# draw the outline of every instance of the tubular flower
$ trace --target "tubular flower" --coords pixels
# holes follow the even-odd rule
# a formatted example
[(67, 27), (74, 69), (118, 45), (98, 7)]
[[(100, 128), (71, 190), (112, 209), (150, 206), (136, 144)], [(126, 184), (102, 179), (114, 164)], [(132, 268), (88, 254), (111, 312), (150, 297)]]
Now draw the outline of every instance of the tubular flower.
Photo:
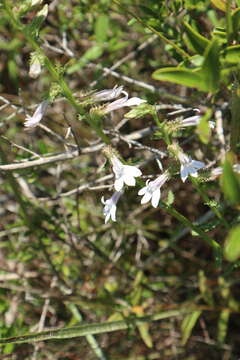
[(121, 108), (124, 107), (138, 106), (139, 105), (146, 102), (146, 100), (143, 100), (137, 97), (133, 97), (129, 99), (128, 98), (128, 93), (124, 91), (121, 91), (125, 96), (111, 103), (107, 104), (105, 108), (102, 110), (104, 114), (106, 114), (110, 112)]
[(40, 103), (32, 116), (27, 115), (26, 118), (25, 123), (24, 121), (24, 126), (28, 128), (32, 128), (37, 126), (41, 120), (46, 110), (49, 103), (47, 100), (44, 100), (44, 101)]
[(96, 102), (107, 101), (113, 100), (114, 99), (118, 97), (123, 91), (123, 86), (117, 86), (117, 85), (112, 89), (106, 89), (95, 93), (91, 95), (91, 99)]
[(185, 154), (181, 152), (178, 153), (178, 158), (181, 164), (180, 174), (182, 180), (184, 183), (189, 175), (196, 177), (198, 176), (198, 170), (203, 168), (205, 167), (205, 163), (198, 161), (192, 159), (192, 158)]
[[(200, 119), (203, 117), (199, 115), (195, 115), (184, 119), (180, 121), (179, 127), (181, 128), (183, 127), (196, 126), (200, 123)], [(209, 126), (212, 130), (215, 127), (215, 123), (213, 121), (209, 121)]]
[(109, 221), (110, 217), (115, 223), (116, 219), (116, 211), (117, 207), (116, 206), (118, 201), (120, 197), (123, 193), (123, 191), (116, 191), (112, 196), (110, 199), (104, 200), (104, 198), (103, 196), (101, 200), (104, 205), (103, 213), (105, 217), (105, 224)]
[(161, 195), (161, 188), (164, 184), (169, 178), (170, 177), (168, 171), (166, 171), (158, 177), (153, 181), (151, 181), (147, 180), (146, 185), (146, 186), (139, 190), (138, 195), (143, 196), (141, 200), (141, 204), (144, 204), (151, 200), (152, 205), (155, 209), (158, 206)]
[(134, 166), (126, 165), (124, 165), (114, 154), (110, 159), (112, 163), (113, 167), (113, 171), (115, 175), (115, 179), (114, 186), (116, 191), (120, 191), (123, 187), (124, 183), (129, 186), (135, 186), (136, 182), (135, 177), (138, 177), (142, 175), (142, 174), (141, 170)]

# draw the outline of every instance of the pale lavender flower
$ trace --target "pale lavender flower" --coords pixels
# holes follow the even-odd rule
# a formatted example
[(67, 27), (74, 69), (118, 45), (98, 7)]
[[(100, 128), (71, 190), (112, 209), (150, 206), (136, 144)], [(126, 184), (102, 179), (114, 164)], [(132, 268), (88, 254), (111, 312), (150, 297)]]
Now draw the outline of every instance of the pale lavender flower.
[[(219, 176), (223, 174), (223, 169), (222, 167), (218, 167), (211, 170), (211, 177), (213, 177), (214, 178)], [(240, 164), (234, 164), (233, 167), (233, 171), (237, 173), (240, 173)]]
[(129, 186), (135, 186), (136, 182), (135, 177), (138, 177), (142, 175), (142, 174), (141, 170), (134, 166), (126, 165), (125, 165), (114, 155), (113, 155), (110, 160), (111, 160), (113, 167), (113, 171), (115, 175), (115, 179), (114, 186), (116, 191), (120, 191), (123, 187), (124, 183)]
[(91, 99), (96, 102), (107, 101), (113, 100), (114, 99), (118, 97), (123, 91), (123, 86), (117, 86), (117, 85), (112, 89), (108, 89), (102, 90), (91, 95)]
[(125, 95), (125, 96), (111, 103), (107, 104), (105, 108), (102, 110), (104, 114), (106, 114), (112, 111), (119, 109), (123, 107), (128, 107), (137, 106), (141, 104), (146, 102), (146, 100), (143, 100), (137, 97), (133, 97), (129, 99), (128, 98), (128, 93), (124, 91), (121, 92)]
[(205, 167), (205, 164), (202, 162), (194, 160), (192, 158), (185, 154), (181, 152), (179, 152), (177, 156), (181, 164), (180, 174), (182, 180), (184, 183), (189, 175), (196, 177), (198, 176), (198, 170)]
[(46, 110), (49, 103), (47, 100), (44, 100), (44, 101), (40, 103), (32, 116), (27, 115), (26, 118), (25, 123), (24, 121), (24, 126), (28, 128), (32, 128), (37, 126), (41, 120)]
[[(200, 123), (200, 120), (202, 116), (198, 115), (195, 115), (184, 119), (180, 121), (179, 127), (183, 127), (196, 126)], [(213, 121), (209, 121), (209, 125), (212, 130), (215, 126), (215, 123)]]
[(152, 205), (155, 209), (158, 205), (160, 200), (161, 194), (161, 188), (164, 184), (169, 178), (170, 177), (168, 171), (166, 171), (154, 180), (152, 181), (147, 180), (146, 185), (146, 186), (139, 190), (138, 195), (143, 196), (141, 200), (141, 204), (145, 204), (151, 200)]
[(109, 221), (110, 217), (115, 223), (116, 219), (116, 211), (117, 207), (116, 206), (118, 201), (120, 197), (123, 193), (123, 191), (116, 191), (112, 196), (110, 199), (104, 200), (104, 197), (101, 198), (102, 203), (105, 205), (103, 211), (103, 213), (105, 217), (105, 224)]

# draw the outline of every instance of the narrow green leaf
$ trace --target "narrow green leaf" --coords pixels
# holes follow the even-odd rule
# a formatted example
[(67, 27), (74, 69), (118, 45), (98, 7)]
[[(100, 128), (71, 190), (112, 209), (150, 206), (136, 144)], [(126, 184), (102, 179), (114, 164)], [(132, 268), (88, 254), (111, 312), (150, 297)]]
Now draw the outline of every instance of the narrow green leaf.
[(219, 316), (218, 323), (218, 330), (217, 339), (220, 344), (222, 344), (226, 341), (225, 340), (227, 333), (229, 320), (230, 314), (230, 310), (227, 309), (222, 311), (221, 312)]
[(204, 61), (202, 66), (201, 73), (204, 77), (205, 85), (209, 92), (215, 92), (219, 89), (220, 75), (220, 50), (219, 43), (217, 39), (213, 39), (210, 43), (206, 50), (204, 54)]
[(126, 329), (125, 330), (143, 323), (169, 318), (174, 316), (178, 316), (185, 313), (189, 313), (191, 311), (188, 309), (182, 309), (178, 310), (173, 310), (167, 311), (149, 316), (138, 318), (133, 319), (110, 322), (84, 324), (77, 326), (69, 328), (55, 329), (34, 334), (28, 334), (26, 335), (8, 338), (0, 338), (0, 345), (12, 344), (17, 343), (30, 343), (38, 341), (50, 340), (57, 339), (67, 339), (77, 337), (85, 336), (89, 334), (97, 334), (122, 330)]
[(240, 45), (233, 45), (235, 46), (230, 46), (226, 48), (222, 54), (223, 56), (225, 61), (229, 63), (233, 63), (238, 64), (240, 61)]
[(227, 198), (232, 205), (235, 205), (240, 204), (240, 182), (239, 175), (234, 172), (231, 164), (228, 159), (227, 157), (226, 159), (223, 168), (223, 173), (221, 177), (221, 183), (222, 189), (226, 198)]
[(153, 79), (163, 81), (167, 81), (182, 85), (189, 87), (198, 88), (198, 89), (203, 91), (207, 91), (207, 89), (203, 80), (201, 76), (196, 72), (184, 68), (176, 67), (167, 67), (169, 68), (164, 68), (156, 70), (152, 75)]
[(191, 48), (199, 54), (202, 55), (209, 44), (210, 43), (209, 40), (200, 34), (186, 22), (183, 22), (189, 44), (190, 44)]
[(195, 311), (190, 314), (186, 315), (186, 316), (182, 322), (181, 326), (182, 336), (182, 345), (185, 345), (187, 342), (198, 319), (201, 314), (201, 311)]
[(226, 259), (229, 261), (233, 262), (237, 260), (240, 256), (240, 224), (231, 229), (225, 241), (224, 250), (224, 254)]
[(139, 325), (138, 324), (138, 329), (140, 333), (142, 339), (148, 348), (152, 348), (153, 345), (151, 335), (150, 337), (149, 329), (149, 325), (148, 323), (144, 323)]
[(97, 42), (105, 42), (107, 39), (107, 34), (109, 27), (109, 16), (103, 14), (99, 16), (98, 15), (95, 25), (95, 34)]

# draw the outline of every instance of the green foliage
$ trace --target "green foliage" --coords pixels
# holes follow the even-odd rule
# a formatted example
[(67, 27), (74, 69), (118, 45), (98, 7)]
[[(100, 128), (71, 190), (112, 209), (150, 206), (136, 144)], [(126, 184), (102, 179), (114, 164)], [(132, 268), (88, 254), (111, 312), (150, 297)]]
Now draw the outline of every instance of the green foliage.
[(238, 225), (233, 228), (230, 231), (225, 241), (224, 250), (225, 257), (227, 260), (232, 262), (237, 260), (240, 256), (240, 225)]
[[(239, 311), (238, 286), (240, 270), (239, 223), (240, 186), (239, 175), (240, 122), (239, 117), (240, 1), (231, 2), (201, 0), (170, 1), (146, 0), (93, 0), (49, 2), (49, 8), (42, 2), (3, 0), (0, 6), (1, 55), (0, 114), (0, 186), (0, 241), (1, 256), (0, 269), (0, 322), (2, 353), (20, 358), (53, 358), (122, 359), (223, 358), (239, 358), (238, 338), (239, 326), (234, 317)], [(124, 163), (140, 166), (144, 177), (137, 180), (136, 187), (127, 186), (117, 205), (116, 222), (104, 223), (102, 196), (107, 200), (114, 194), (114, 179), (111, 166), (105, 159), (102, 150), (110, 142)], [(127, 107), (103, 116), (101, 109), (113, 99), (90, 105), (85, 99), (98, 91), (112, 88), (123, 85), (130, 98), (136, 96), (150, 101), (135, 107)], [(140, 205), (139, 189), (155, 179), (167, 169), (172, 175), (163, 186), (159, 206), (153, 209), (150, 202)], [(188, 178), (184, 184), (179, 175), (181, 167), (177, 154), (168, 152), (176, 142), (185, 154), (205, 163), (206, 167), (199, 170), (198, 179)], [(50, 103), (39, 126), (25, 131), (26, 115), (32, 116), (38, 104), (46, 98)], [(36, 80), (28, 77), (31, 55), (39, 58), (43, 70)], [(185, 127), (182, 120), (200, 115), (200, 121)], [(209, 130), (209, 120), (216, 120), (216, 128)], [(33, 348), (34, 340), (41, 341), (41, 346)], [(230, 147), (231, 153), (224, 157)]]

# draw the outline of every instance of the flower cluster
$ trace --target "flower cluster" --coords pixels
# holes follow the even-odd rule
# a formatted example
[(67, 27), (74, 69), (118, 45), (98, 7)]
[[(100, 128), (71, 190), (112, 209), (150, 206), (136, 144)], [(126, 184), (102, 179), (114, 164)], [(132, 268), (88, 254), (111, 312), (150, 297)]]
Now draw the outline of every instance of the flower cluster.
[[(105, 217), (105, 224), (110, 218), (114, 221), (116, 221), (116, 206), (119, 199), (123, 193), (124, 185), (131, 186), (136, 186), (136, 177), (141, 177), (142, 173), (138, 167), (124, 164), (117, 156), (115, 152), (111, 147), (107, 147), (104, 151), (106, 156), (108, 157), (112, 165), (112, 169), (115, 177), (114, 184), (114, 189), (116, 190), (110, 199), (106, 200), (102, 199), (104, 206), (103, 213)], [(170, 173), (167, 170), (153, 181), (147, 180), (146, 185), (138, 191), (138, 195), (142, 196), (141, 205), (151, 201), (152, 207), (156, 208), (159, 203), (161, 195), (161, 188), (170, 178)], [(180, 162), (180, 173), (182, 181), (185, 182), (189, 175), (196, 177), (198, 176), (198, 170), (206, 165), (202, 162), (193, 160), (187, 155), (179, 151), (178, 154), (178, 158)]]

